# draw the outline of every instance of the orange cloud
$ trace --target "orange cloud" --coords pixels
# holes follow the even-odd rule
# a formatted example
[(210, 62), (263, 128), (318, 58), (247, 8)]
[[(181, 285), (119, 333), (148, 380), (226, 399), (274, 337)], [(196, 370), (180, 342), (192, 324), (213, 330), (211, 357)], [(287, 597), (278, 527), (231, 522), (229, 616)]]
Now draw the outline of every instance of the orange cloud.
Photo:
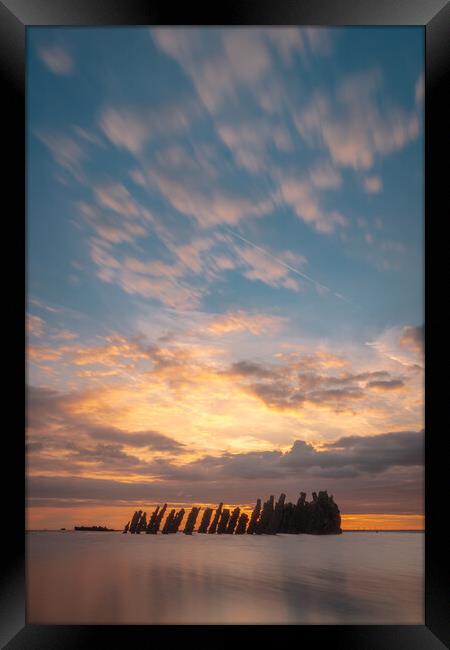
[(207, 331), (215, 335), (219, 335), (237, 332), (248, 331), (254, 335), (258, 335), (265, 332), (278, 330), (285, 321), (284, 318), (275, 316), (255, 313), (254, 314), (242, 311), (225, 313), (212, 319), (207, 326)]

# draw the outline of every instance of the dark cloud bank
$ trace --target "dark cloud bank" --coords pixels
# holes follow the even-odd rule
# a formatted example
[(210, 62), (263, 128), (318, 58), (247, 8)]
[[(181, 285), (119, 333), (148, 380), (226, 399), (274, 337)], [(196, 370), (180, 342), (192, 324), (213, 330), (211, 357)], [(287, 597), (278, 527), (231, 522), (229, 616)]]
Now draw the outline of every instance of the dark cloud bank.
[[(143, 502), (151, 500), (214, 501), (223, 499), (243, 503), (270, 492), (287, 491), (293, 499), (301, 490), (327, 489), (335, 494), (341, 507), (360, 512), (417, 512), (421, 510), (423, 478), (424, 431), (402, 431), (370, 436), (344, 436), (318, 449), (298, 438), (286, 453), (279, 450), (211, 455), (183, 463), (184, 446), (172, 438), (156, 431), (126, 432), (113, 427), (96, 426), (67, 413), (68, 401), (74, 398), (43, 389), (31, 388), (28, 401), (30, 434), (28, 445), (28, 462), (30, 471), (41, 475), (28, 478), (28, 505), (75, 505), (79, 504)], [(129, 448), (152, 451), (151, 460), (145, 461), (130, 452)], [(58, 425), (57, 433), (45, 434), (45, 423), (50, 421)], [(61, 450), (65, 453), (58, 460), (45, 454), (46, 450)], [(79, 475), (87, 470), (99, 473), (99, 478), (84, 478)], [(100, 477), (105, 470), (115, 478), (106, 481)], [(124, 482), (124, 478), (131, 475), (136, 478), (132, 483)], [(60, 472), (66, 476), (54, 476)]]

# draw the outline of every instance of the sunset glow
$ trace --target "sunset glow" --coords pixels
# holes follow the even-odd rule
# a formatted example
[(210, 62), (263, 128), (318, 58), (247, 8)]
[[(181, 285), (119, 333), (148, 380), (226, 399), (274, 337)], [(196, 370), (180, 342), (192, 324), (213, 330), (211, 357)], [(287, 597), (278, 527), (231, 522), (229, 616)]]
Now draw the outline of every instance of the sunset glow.
[(342, 512), (342, 529), (423, 530), (424, 359), (423, 350), (423, 44), (422, 31), (366, 29), (221, 29), (150, 28), (38, 29), (28, 31), (27, 402), (27, 529), (57, 528), (99, 524), (121, 529), (138, 507), (150, 512), (156, 504), (184, 506), (225, 503), (252, 508), (256, 499), (284, 493), (294, 502), (301, 491), (329, 490)]

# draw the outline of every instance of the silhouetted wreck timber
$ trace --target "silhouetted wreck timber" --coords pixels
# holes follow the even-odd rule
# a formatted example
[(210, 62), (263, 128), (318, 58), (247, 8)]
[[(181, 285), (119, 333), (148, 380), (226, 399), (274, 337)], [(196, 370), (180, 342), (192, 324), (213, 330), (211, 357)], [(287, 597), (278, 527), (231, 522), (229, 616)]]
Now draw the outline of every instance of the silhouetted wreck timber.
[(135, 534), (142, 512), (141, 510), (135, 512), (132, 518), (130, 526), (130, 532), (131, 534)]
[(128, 532), (130, 525), (130, 521), (128, 521), (124, 528), (122, 532), (123, 532), (123, 534), (129, 533)]
[(313, 502), (309, 503), (309, 515), (307, 527), (308, 534), (316, 534), (320, 535), (329, 534), (339, 534), (341, 532), (341, 519), (339, 510), (334, 501), (333, 496), (329, 496), (326, 491), (320, 491), (318, 496), (314, 491), (313, 496)]
[(257, 501), (256, 505), (252, 513), (247, 529), (247, 534), (252, 534), (255, 532), (256, 526), (257, 523), (260, 515), (261, 509), (261, 499), (258, 498)]
[(208, 534), (215, 534), (217, 530), (219, 520), (221, 515), (223, 505), (222, 501), (216, 510), (213, 520), (210, 527), (208, 531)]
[[(285, 502), (286, 495), (282, 493), (275, 504), (273, 494), (262, 506), (259, 498), (249, 520), (248, 514), (240, 512), (240, 506), (235, 507), (230, 516), (230, 510), (220, 503), (216, 510), (211, 525), (212, 509), (206, 508), (201, 520), (198, 532), (212, 534), (265, 534), (274, 535), (279, 533), (290, 534), (308, 534), (325, 535), (342, 533), (340, 511), (332, 496), (325, 491), (313, 492), (311, 502), (306, 501), (306, 493), (301, 492), (297, 503)], [(123, 532), (138, 533), (145, 529), (148, 534), (157, 534), (167, 508), (167, 503), (161, 509), (158, 505), (146, 524), (146, 513), (141, 510), (135, 512), (130, 522), (126, 524)], [(165, 534), (177, 532), (185, 513), (183, 508), (177, 512), (173, 508), (165, 521), (162, 533)], [(192, 534), (201, 507), (192, 506), (183, 533)]]
[[(153, 522), (151, 526), (149, 525), (146, 532), (149, 534), (157, 534), (160, 527), (160, 525), (164, 515), (167, 508), (167, 504), (164, 504), (164, 505), (155, 515)], [(153, 516), (152, 514), (152, 518), (153, 520)]]
[(280, 532), (283, 516), (284, 507), (286, 495), (282, 493), (279, 498), (276, 504), (273, 512), (267, 525), (266, 530), (266, 534), (274, 535)]
[(235, 532), (236, 535), (240, 535), (245, 534), (248, 520), (248, 515), (245, 513), (241, 513), (239, 517)]
[(184, 530), (184, 534), (191, 535), (193, 531), (198, 514), (200, 510), (200, 507), (197, 507), (193, 506), (188, 516)]
[(206, 508), (203, 514), (200, 525), (197, 532), (200, 533), (207, 533), (208, 527), (209, 526), (213, 511), (210, 507)]
[(159, 510), (159, 506), (157, 506), (155, 510), (153, 512), (150, 518), (147, 526), (146, 533), (149, 534), (151, 530), (152, 530), (156, 520)]
[(136, 527), (136, 534), (140, 534), (140, 533), (145, 531), (147, 526), (146, 513), (145, 511), (140, 518), (140, 519)]
[(308, 516), (308, 507), (309, 505), (306, 501), (306, 492), (301, 492), (297, 503), (294, 507), (288, 526), (288, 533), (295, 534), (304, 533), (306, 532)]
[(225, 534), (233, 534), (239, 517), (240, 512), (240, 508), (236, 507), (232, 512), (228, 521), (227, 528), (226, 526)]
[(272, 516), (274, 511), (274, 497), (275, 496), (271, 495), (268, 501), (265, 502), (262, 509), (261, 515), (256, 525), (255, 534), (264, 534), (267, 530)]
[(283, 533), (288, 533), (290, 528), (291, 522), (293, 518), (295, 507), (293, 503), (289, 502), (283, 508), (281, 523), (278, 532)]
[(172, 509), (166, 519), (164, 526), (162, 530), (162, 534), (167, 534), (170, 532), (171, 526), (172, 526), (175, 514), (175, 509)]
[(229, 509), (225, 508), (222, 511), (219, 523), (217, 529), (217, 534), (221, 534), (225, 533), (228, 521), (230, 516), (230, 512)]
[(185, 512), (184, 508), (181, 508), (176, 514), (173, 520), (169, 533), (177, 533), (182, 520), (184, 516)]

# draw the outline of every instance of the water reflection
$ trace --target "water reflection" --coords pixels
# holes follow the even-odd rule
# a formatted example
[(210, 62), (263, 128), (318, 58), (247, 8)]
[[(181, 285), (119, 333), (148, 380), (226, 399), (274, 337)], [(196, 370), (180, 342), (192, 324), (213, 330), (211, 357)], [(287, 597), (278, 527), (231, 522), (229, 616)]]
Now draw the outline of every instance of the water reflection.
[(27, 620), (31, 623), (93, 624), (151, 624), (280, 623), (423, 624), (423, 535), (403, 533), (388, 534), (358, 533), (326, 538), (281, 535), (274, 537), (178, 535), (168, 536), (124, 536), (112, 533), (29, 533), (27, 543)]

